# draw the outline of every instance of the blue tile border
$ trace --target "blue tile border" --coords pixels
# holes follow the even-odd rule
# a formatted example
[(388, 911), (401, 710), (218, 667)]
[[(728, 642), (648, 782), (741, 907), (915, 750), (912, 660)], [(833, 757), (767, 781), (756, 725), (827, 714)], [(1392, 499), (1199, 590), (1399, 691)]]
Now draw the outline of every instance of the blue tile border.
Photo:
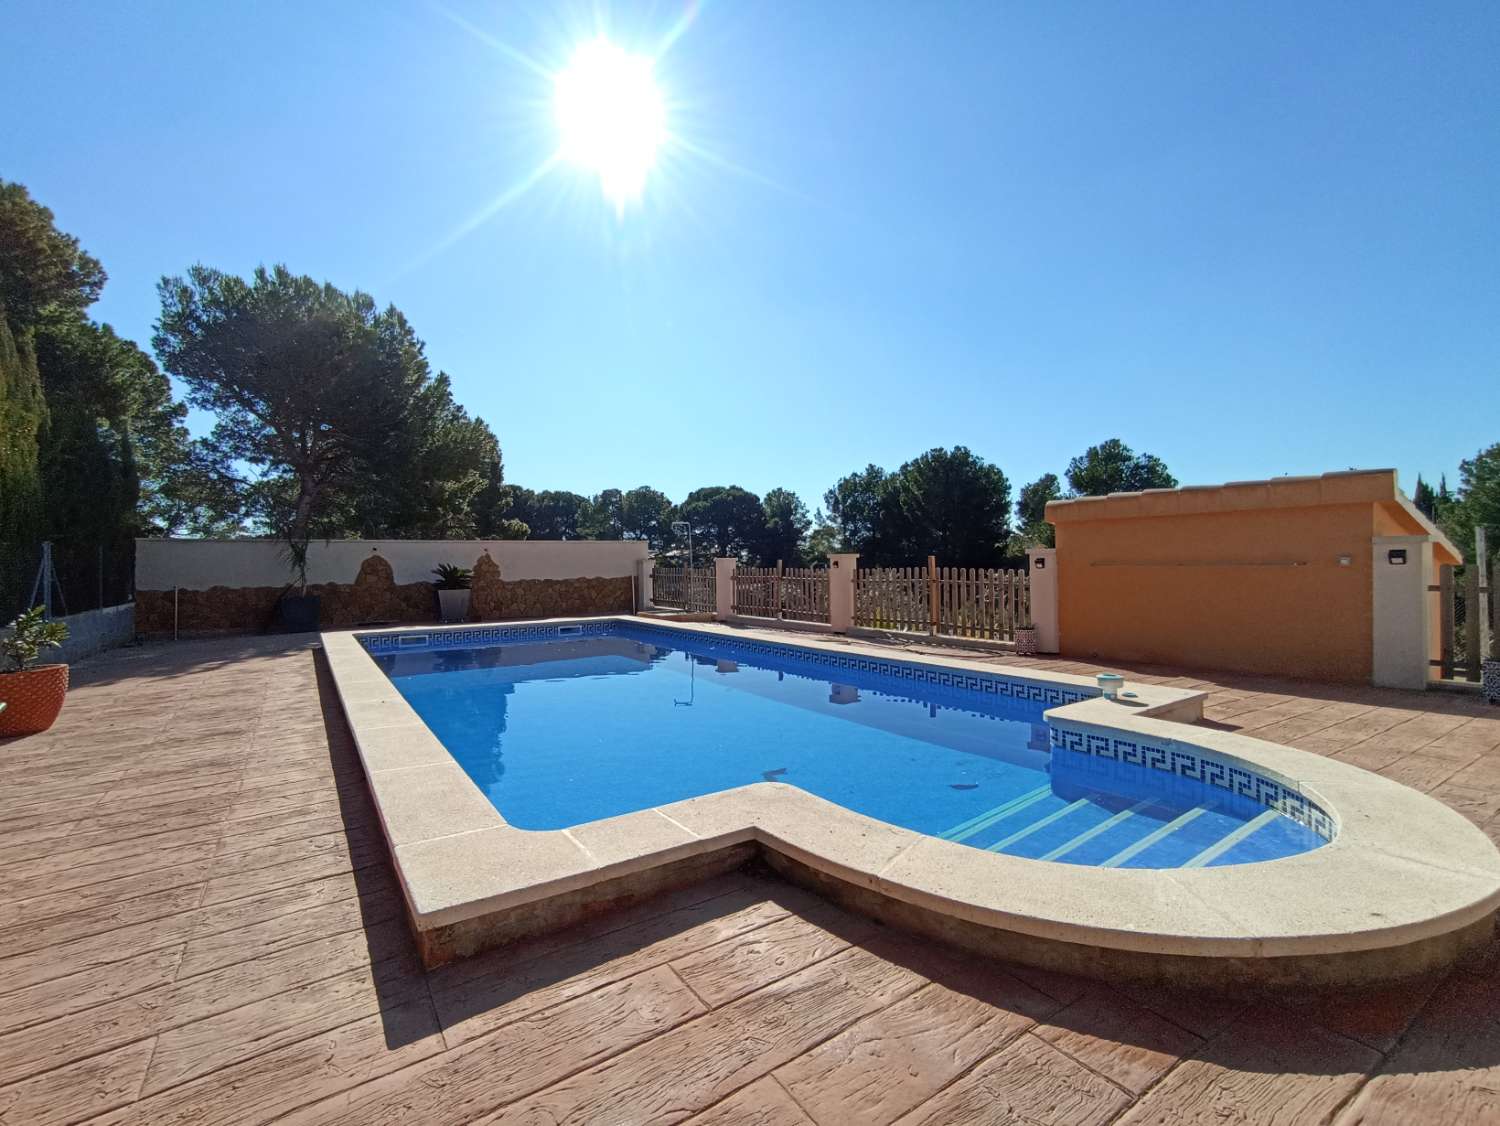
[[(416, 629), (376, 634), (356, 634), (357, 641), (369, 652), (440, 650), (465, 648), (509, 642), (555, 640), (562, 637), (603, 636), (610, 633), (611, 622), (596, 621), (535, 626), (486, 626), (456, 629), (444, 627), (430, 630)], [(426, 638), (422, 643), (411, 643), (410, 638)]]
[(838, 668), (951, 690), (1003, 697), (1053, 707), (1098, 696), (1097, 691), (1079, 690), (998, 675), (974, 672), (915, 662), (811, 651), (803, 647), (670, 629), (648, 623), (639, 624), (632, 622), (625, 627), (630, 632), (643, 632), (669, 638), (679, 638), (686, 632), (699, 639), (722, 645), (726, 650), (771, 657), (778, 660), (806, 662), (824, 668)]
[(1171, 746), (1161, 745), (1148, 738), (1111, 736), (1075, 730), (1053, 724), (1051, 728), (1051, 745), (1069, 751), (1143, 767), (1206, 784), (1275, 810), (1326, 840), (1333, 840), (1337, 825), (1329, 814), (1295, 787), (1275, 781), (1245, 768), (1232, 766), (1218, 759), (1197, 754), (1173, 742)]

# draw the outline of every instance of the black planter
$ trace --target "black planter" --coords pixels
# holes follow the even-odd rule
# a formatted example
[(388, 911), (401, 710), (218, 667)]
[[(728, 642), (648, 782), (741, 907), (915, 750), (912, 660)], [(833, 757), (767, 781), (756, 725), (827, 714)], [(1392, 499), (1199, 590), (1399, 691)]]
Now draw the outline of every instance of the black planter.
[(285, 595), (279, 603), (279, 614), (282, 627), (287, 632), (297, 633), (304, 632), (315, 632), (319, 631), (321, 598), (317, 595)]

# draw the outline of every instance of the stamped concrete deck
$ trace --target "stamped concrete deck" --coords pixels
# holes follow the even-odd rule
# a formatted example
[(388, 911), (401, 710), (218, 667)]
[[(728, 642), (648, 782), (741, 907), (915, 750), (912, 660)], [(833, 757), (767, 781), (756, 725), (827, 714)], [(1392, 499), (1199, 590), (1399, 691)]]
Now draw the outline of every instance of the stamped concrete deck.
[[(0, 1122), (684, 1122), (707, 1123), (1500, 1122), (1500, 951), (1445, 978), (1367, 994), (1240, 1001), (1118, 988), (975, 960), (907, 939), (763, 875), (736, 874), (577, 929), (425, 974), (417, 963), (353, 751), (318, 657), (303, 639), (232, 639), (118, 652), (77, 667), (68, 706), (54, 731), (0, 746)], [(1431, 792), (1500, 837), (1500, 713), (1470, 699), (1155, 670), (1155, 677), (1211, 690), (1208, 721), (1334, 755)], [(1027, 665), (1088, 672), (1088, 666), (1041, 661)]]

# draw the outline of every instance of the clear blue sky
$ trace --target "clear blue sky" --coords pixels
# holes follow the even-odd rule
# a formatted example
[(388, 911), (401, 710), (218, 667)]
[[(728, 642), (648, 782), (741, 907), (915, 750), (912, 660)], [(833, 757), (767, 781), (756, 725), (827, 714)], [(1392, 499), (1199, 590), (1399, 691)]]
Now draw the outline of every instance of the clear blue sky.
[[(789, 485), (813, 506), (836, 477), (872, 461), (891, 467), (930, 446), (963, 443), (1001, 465), (1017, 486), (1111, 435), (1163, 457), (1185, 484), (1394, 464), (1408, 490), (1500, 436), (1500, 7), (1476, 4), (1069, 4), (754, 2), (558, 5), (294, 2), (92, 4), (7, 0), (0, 86), (0, 176), (25, 183), (106, 266), (111, 279), (94, 314), (145, 345), (156, 313), (155, 280), (198, 261), (238, 273), (275, 261), (403, 308), (464, 403), (496, 429), (512, 482), (587, 492), (652, 483), (678, 499), (698, 484)], [(582, 172), (559, 168), (458, 238), (456, 234), (555, 149), (549, 81), (518, 58), (557, 69), (602, 13), (611, 39), (642, 52), (681, 32), (656, 66), (675, 135), (638, 206), (619, 219)]]

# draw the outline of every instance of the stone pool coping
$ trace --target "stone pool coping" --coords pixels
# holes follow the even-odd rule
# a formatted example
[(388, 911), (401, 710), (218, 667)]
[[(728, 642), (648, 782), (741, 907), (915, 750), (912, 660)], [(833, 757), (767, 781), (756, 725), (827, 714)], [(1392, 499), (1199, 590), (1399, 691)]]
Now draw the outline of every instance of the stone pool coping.
[[(1326, 958), (1414, 948), (1476, 926), (1500, 908), (1500, 851), (1465, 817), (1429, 796), (1345, 763), (1241, 735), (1188, 724), (1200, 717), (1204, 693), (1132, 682), (1138, 698), (1129, 705), (1091, 697), (1044, 713), (1053, 729), (1118, 738), (1137, 737), (1236, 765), (1293, 786), (1334, 817), (1335, 839), (1313, 851), (1272, 861), (1202, 869), (1103, 869), (1013, 857), (934, 838), (872, 819), (784, 783), (762, 782), (556, 831), (534, 832), (510, 826), (400, 695), (358, 639), (382, 633), (440, 633), (474, 626), (407, 628), (324, 633), (324, 650), (356, 743), (424, 956), (432, 963), (516, 936), (518, 914), (545, 930), (550, 900), (587, 904), (590, 895), (646, 889), (656, 874), (748, 845), (773, 851), (829, 879), (966, 925), (1108, 952), (1209, 959)], [(776, 642), (826, 657), (832, 651), (1096, 691), (1094, 679), (950, 657), (901, 653), (852, 641), (836, 649), (789, 634)], [(651, 621), (652, 628), (746, 640), (742, 631), (717, 625)], [(627, 614), (496, 624), (502, 627), (640, 621)], [(1382, 968), (1380, 976), (1398, 976), (1400, 964)], [(436, 937), (464, 932), (457, 942)]]

